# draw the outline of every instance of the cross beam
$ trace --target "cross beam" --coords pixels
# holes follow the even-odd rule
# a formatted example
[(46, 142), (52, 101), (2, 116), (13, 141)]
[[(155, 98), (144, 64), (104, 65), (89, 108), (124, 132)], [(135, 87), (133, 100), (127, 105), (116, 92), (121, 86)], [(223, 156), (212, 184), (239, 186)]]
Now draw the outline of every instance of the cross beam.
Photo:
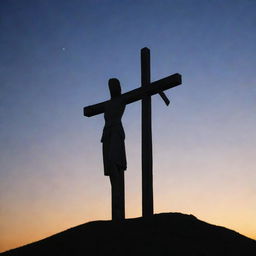
[[(129, 104), (142, 99), (142, 95), (149, 96), (160, 93), (162, 91), (172, 88), (181, 84), (181, 75), (178, 73), (175, 74), (171, 75), (162, 79), (155, 81), (150, 84), (150, 88), (149, 86), (145, 87), (140, 87), (136, 89), (132, 90), (121, 95), (123, 98), (126, 104)], [(85, 107), (84, 108), (84, 116), (90, 117), (93, 116), (104, 113), (104, 106), (109, 100), (103, 102)]]

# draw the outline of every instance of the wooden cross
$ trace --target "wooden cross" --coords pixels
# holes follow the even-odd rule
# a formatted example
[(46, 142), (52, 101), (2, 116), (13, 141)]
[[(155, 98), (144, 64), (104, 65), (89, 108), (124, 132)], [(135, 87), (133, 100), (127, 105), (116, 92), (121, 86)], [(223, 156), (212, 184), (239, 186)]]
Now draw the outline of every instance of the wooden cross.
[[(147, 48), (142, 48), (141, 51), (141, 87), (135, 89), (123, 94), (121, 94), (122, 100), (126, 105), (139, 100), (142, 100), (142, 216), (144, 217), (153, 215), (153, 182), (152, 167), (153, 161), (152, 154), (152, 150), (151, 105), (151, 96), (155, 94), (159, 94), (167, 105), (170, 103), (163, 91), (179, 85), (181, 84), (181, 75), (177, 73), (156, 81), (151, 83), (150, 80), (150, 50)], [(104, 107), (109, 101), (105, 101), (94, 105), (88, 106), (84, 108), (84, 116), (90, 117), (99, 114), (104, 113)]]

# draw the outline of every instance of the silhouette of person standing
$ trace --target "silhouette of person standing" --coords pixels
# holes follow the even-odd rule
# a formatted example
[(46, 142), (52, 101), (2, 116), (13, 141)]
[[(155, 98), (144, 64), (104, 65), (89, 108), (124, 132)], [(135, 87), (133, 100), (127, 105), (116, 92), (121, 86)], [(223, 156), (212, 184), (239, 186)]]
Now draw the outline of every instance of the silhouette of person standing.
[(119, 80), (115, 78), (111, 78), (108, 83), (111, 97), (111, 100), (105, 105), (104, 110), (104, 114), (105, 124), (101, 140), (103, 148), (103, 153), (104, 175), (109, 176), (110, 178), (112, 194), (112, 220), (121, 220), (125, 218), (124, 179), (124, 172), (127, 168), (125, 145), (124, 141), (125, 139), (125, 135), (121, 120), (125, 109), (125, 104), (122, 99), (121, 94), (121, 88)]

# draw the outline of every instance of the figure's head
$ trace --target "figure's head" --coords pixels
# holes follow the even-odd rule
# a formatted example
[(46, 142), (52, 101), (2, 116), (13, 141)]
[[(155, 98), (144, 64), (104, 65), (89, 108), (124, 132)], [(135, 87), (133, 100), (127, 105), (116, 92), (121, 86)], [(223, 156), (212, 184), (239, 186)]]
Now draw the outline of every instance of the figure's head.
[(115, 78), (111, 78), (111, 80), (110, 78), (108, 82), (111, 98), (117, 97), (121, 95), (121, 88), (119, 80)]

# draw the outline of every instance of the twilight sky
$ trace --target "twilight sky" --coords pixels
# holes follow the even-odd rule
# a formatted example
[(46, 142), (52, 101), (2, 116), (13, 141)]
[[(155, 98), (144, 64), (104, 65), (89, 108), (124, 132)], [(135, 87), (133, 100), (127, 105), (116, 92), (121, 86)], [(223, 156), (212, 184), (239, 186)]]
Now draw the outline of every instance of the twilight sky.
[[(0, 213), (0, 251), (16, 247), (45, 237), (79, 224), (94, 220), (111, 218), (109, 178), (103, 175), (103, 168), (100, 139), (104, 123), (102, 115), (89, 118), (83, 117), (82, 108), (109, 98), (107, 82), (110, 77), (119, 77), (124, 92), (140, 86), (140, 48), (147, 47), (151, 48), (151, 65), (152, 81), (177, 72), (183, 75), (183, 84), (166, 92), (171, 100), (171, 106), (166, 107), (158, 94), (153, 97), (154, 197), (155, 212), (180, 212), (190, 214), (210, 223), (224, 226), (256, 240), (256, 114), (256, 29), (256, 1), (252, 0), (136, 0), (0, 0), (0, 7)], [(128, 166), (126, 174), (126, 217), (141, 216), (140, 102), (128, 105), (122, 121), (125, 128)]]

